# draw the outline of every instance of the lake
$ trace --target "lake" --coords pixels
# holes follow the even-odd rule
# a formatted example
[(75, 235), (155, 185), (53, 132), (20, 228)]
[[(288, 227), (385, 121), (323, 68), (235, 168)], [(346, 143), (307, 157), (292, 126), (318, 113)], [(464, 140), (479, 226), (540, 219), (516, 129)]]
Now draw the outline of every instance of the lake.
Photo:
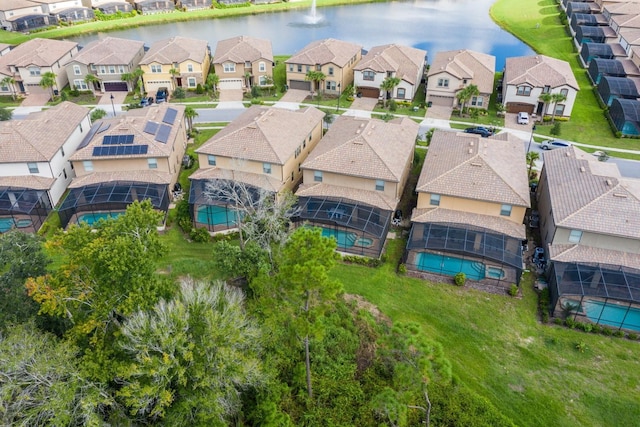
[(430, 59), (439, 51), (467, 48), (496, 56), (496, 70), (502, 70), (507, 57), (530, 55), (535, 54), (529, 47), (494, 23), (489, 15), (489, 9), (494, 0), (416, 0), (317, 8), (317, 14), (321, 20), (316, 24), (309, 24), (309, 11), (300, 10), (253, 15), (152, 25), (101, 33), (81, 35), (69, 39), (84, 45), (107, 34), (111, 36), (145, 41), (148, 46), (158, 40), (176, 35), (208, 40), (213, 53), (218, 41), (240, 35), (245, 35), (272, 40), (274, 55), (292, 55), (312, 41), (329, 37), (361, 44), (365, 50), (378, 45), (395, 43), (427, 50)]

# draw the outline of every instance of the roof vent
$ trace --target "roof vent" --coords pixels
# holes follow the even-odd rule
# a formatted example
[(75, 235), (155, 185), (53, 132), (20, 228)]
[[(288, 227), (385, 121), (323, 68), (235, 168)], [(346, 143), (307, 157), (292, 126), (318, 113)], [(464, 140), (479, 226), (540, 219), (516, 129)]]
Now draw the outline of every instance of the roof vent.
[(469, 145), (472, 146), (474, 146), (474, 142), (472, 139), (470, 142), (469, 140)]
[(606, 179), (606, 185), (608, 186), (612, 186), (613, 184), (611, 180), (610, 179)]
[(473, 166), (481, 167), (482, 165), (482, 163), (476, 162), (471, 162), (470, 164)]
[(473, 149), (471, 148), (469, 148), (468, 152), (469, 154), (473, 154)]
[(356, 132), (356, 134), (360, 134), (361, 130), (359, 129), (357, 129)]
[(584, 173), (586, 170), (583, 165), (582, 167), (581, 165), (580, 169), (581, 170), (579, 171)]
[(365, 125), (365, 123), (361, 123), (360, 126), (360, 128), (363, 128)]
[(622, 198), (626, 198), (629, 197), (625, 194), (621, 193), (613, 193), (614, 198), (615, 197)]

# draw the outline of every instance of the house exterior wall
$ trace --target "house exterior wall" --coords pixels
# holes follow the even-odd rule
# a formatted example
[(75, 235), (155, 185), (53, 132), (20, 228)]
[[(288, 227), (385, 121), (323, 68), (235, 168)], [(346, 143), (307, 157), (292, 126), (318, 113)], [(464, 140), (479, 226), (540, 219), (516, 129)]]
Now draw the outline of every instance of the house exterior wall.
[[(583, 231), (579, 244), (585, 246), (610, 250), (619, 251), (630, 253), (640, 254), (640, 240), (632, 239), (609, 235)], [(571, 229), (561, 227), (557, 227), (554, 236), (552, 244), (575, 244), (575, 242), (570, 242), (569, 237)]]
[[(445, 209), (491, 216), (511, 221), (517, 224), (522, 224), (526, 211), (526, 207), (512, 205), (511, 216), (504, 216), (500, 215), (502, 204), (493, 202), (467, 199), (457, 197), (453, 197), (445, 195), (441, 195), (440, 200), (439, 207)], [(430, 203), (432, 193), (418, 192), (417, 209), (423, 209), (433, 207)]]
[(543, 167), (540, 177), (537, 193), (537, 205), (540, 217), (539, 225), (540, 229), (540, 234), (544, 248), (547, 248), (549, 244), (551, 244), (554, 238), (555, 228), (555, 221), (552, 209), (546, 174), (546, 169)]
[[(211, 62), (208, 53), (204, 60), (200, 62), (189, 60), (184, 61), (178, 64), (179, 75), (177, 77), (182, 79), (182, 83), (181, 87), (189, 89), (195, 89), (198, 84), (204, 85), (209, 71)], [(194, 78), (196, 83), (192, 86), (189, 85), (190, 80), (192, 83)], [(189, 66), (192, 66), (192, 71), (189, 71)]]
[[(267, 76), (273, 78), (273, 65), (272, 61), (267, 60), (263, 58), (261, 58), (252, 63), (252, 68), (251, 73), (254, 78), (254, 85), (265, 86), (260, 84), (260, 77), (265, 77)], [(261, 66), (264, 68), (261, 70)]]
[[(462, 80), (461, 80), (447, 72), (442, 72), (429, 76), (426, 87), (427, 99), (428, 103), (430, 96), (453, 97), (455, 100), (455, 94), (462, 86)], [(448, 86), (437, 86), (440, 79), (444, 81), (448, 80)]]
[[(532, 87), (529, 95), (528, 96), (518, 95), (517, 90), (518, 86), (509, 84), (510, 85), (504, 85), (503, 92), (503, 103), (508, 106), (509, 103), (526, 103), (534, 106), (534, 112), (537, 105), (542, 102), (539, 98), (543, 91), (544, 87)], [(567, 99), (557, 105), (563, 105), (565, 106), (563, 114), (557, 114), (556, 116), (570, 117), (577, 93), (575, 89), (567, 85), (563, 85), (561, 86), (549, 89), (551, 94), (560, 93), (562, 89), (567, 89)], [(550, 103), (546, 109), (545, 115), (552, 115), (554, 107), (553, 103)], [(532, 86), (526, 85), (521, 85), (524, 86)]]
[[(144, 72), (143, 79), (146, 92), (156, 92), (160, 87), (166, 87), (171, 91), (175, 90), (174, 79), (170, 72), (174, 65), (173, 63), (161, 64), (157, 62), (139, 65)], [(210, 57), (208, 52), (202, 62), (187, 60), (177, 64), (177, 68), (180, 72), (176, 76), (175, 83), (178, 84), (177, 79), (182, 78), (182, 87), (188, 88), (188, 78), (193, 76), (196, 80), (196, 84), (204, 84), (210, 68)], [(161, 66), (160, 72), (153, 72), (151, 68), (155, 66)], [(193, 65), (193, 71), (189, 73), (188, 69), (189, 65)]]
[(354, 71), (354, 85), (357, 87), (371, 87), (379, 89), (383, 82), (386, 77), (386, 73), (381, 73), (375, 72), (373, 80), (364, 80), (364, 71), (373, 71), (369, 69), (364, 70), (360, 70)]
[[(290, 80), (297, 80), (304, 81), (308, 71), (321, 71), (327, 78), (321, 83), (324, 93), (337, 95), (339, 92), (337, 86), (339, 82), (341, 93), (346, 87), (354, 82), (354, 68), (363, 56), (360, 50), (343, 66), (339, 66), (333, 63), (320, 64), (320, 70), (314, 65), (302, 64), (302, 71), (298, 72), (298, 64), (286, 62), (287, 81), (290, 86)], [(331, 84), (331, 89), (327, 89), (327, 84)], [(314, 83), (312, 81), (312, 89)]]
[(41, 5), (32, 4), (31, 6), (25, 7), (8, 10), (0, 11), (0, 24), (4, 29), (11, 30), (12, 28), (12, 24), (9, 19), (13, 20), (19, 17), (32, 14), (44, 14), (45, 12)]
[(76, 7), (85, 7), (80, 0), (61, 0), (61, 1), (54, 3), (47, 4), (45, 3), (42, 4), (42, 7), (45, 13), (53, 14), (58, 12), (64, 9)]
[[(78, 49), (76, 45), (75, 47), (60, 58), (56, 62), (50, 66), (44, 67), (39, 67), (40, 73), (41, 74), (32, 76), (30, 73), (29, 67), (18, 67), (17, 72), (25, 85), (39, 86), (43, 73), (52, 72), (56, 75), (56, 87), (53, 89), (62, 90), (69, 82), (67, 73), (62, 64), (65, 64), (70, 61), (72, 57), (78, 53)], [(29, 91), (26, 87), (25, 90)]]
[[(367, 191), (376, 191), (376, 180), (328, 172), (323, 171), (322, 183), (334, 186)], [(398, 182), (385, 181), (384, 191), (379, 192), (390, 198), (397, 198), (397, 195), (402, 191)], [(314, 174), (316, 170), (312, 169), (303, 169), (303, 182), (307, 184), (314, 184)]]

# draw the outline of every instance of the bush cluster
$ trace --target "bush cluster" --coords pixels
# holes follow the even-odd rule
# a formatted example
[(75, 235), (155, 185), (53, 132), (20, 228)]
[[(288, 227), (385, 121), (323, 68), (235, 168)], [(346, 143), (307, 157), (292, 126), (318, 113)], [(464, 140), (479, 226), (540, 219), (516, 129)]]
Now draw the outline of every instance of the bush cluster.
[(364, 257), (352, 255), (342, 255), (342, 261), (346, 263), (357, 264), (366, 266), (371, 267), (379, 267), (382, 263), (381, 259)]
[(454, 283), (458, 286), (464, 286), (466, 282), (466, 277), (465, 273), (461, 272), (458, 272), (454, 277)]

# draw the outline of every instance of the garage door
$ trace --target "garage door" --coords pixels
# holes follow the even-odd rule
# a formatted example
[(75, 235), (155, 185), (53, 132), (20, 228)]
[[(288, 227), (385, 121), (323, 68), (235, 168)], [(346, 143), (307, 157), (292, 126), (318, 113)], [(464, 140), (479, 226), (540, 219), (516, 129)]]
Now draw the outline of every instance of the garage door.
[(506, 107), (507, 112), (510, 113), (526, 112), (530, 114), (533, 114), (534, 109), (535, 105), (525, 103), (521, 103), (509, 102)]
[(218, 86), (220, 90), (237, 89), (242, 89), (243, 85), (243, 80), (241, 79), (225, 79), (220, 81)]
[(311, 89), (311, 83), (312, 82), (308, 81), (290, 80), (289, 85), (290, 89), (294, 89), (301, 90), (310, 91)]
[(154, 93), (161, 87), (167, 87), (171, 91), (173, 86), (172, 85), (170, 80), (168, 81), (145, 81), (144, 83), (146, 92), (150, 93)]
[(428, 102), (432, 105), (448, 107), (453, 108), (454, 104), (454, 97), (436, 96), (433, 95), (428, 97)]
[(125, 82), (105, 82), (104, 84), (104, 88), (106, 92), (115, 91), (122, 91), (127, 92), (128, 90), (127, 83)]
[(358, 91), (362, 94), (363, 97), (372, 98), (378, 98), (380, 95), (380, 89), (378, 88), (364, 87), (358, 87)]

